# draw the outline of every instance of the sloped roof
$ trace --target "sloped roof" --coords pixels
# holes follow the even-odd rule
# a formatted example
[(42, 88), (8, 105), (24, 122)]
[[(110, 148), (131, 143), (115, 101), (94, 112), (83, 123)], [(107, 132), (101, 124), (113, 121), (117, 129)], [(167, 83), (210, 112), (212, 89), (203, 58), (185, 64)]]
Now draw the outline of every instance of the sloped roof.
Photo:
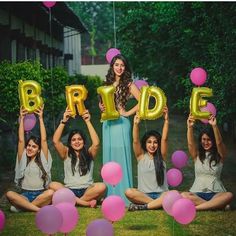
[[(42, 2), (14, 2), (11, 1), (7, 2), (0, 2), (0, 7), (9, 11), (13, 14), (31, 23), (35, 21), (35, 17), (38, 20), (37, 24), (44, 25), (48, 24), (49, 13), (49, 9), (48, 8), (44, 6)], [(56, 2), (56, 3), (51, 9), (52, 20), (62, 25), (63, 26), (68, 26), (73, 28), (77, 30), (81, 33), (83, 33), (87, 32), (87, 30), (77, 15), (67, 6), (65, 2)]]

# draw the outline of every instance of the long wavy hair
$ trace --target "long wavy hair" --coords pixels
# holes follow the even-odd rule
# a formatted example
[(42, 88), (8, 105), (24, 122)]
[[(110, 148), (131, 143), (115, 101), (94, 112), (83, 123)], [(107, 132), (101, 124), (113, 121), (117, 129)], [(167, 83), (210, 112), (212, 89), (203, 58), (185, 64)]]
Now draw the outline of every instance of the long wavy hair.
[[(30, 137), (27, 141), (25, 145), (25, 148), (27, 148), (28, 144), (31, 140), (36, 144), (39, 146), (39, 151), (36, 155), (35, 159), (34, 160), (35, 162), (38, 166), (42, 173), (42, 176), (41, 177), (43, 181), (43, 185), (45, 189), (46, 187), (46, 183), (48, 179), (48, 177), (47, 173), (44, 168), (42, 164), (41, 155), (40, 157), (41, 147), (41, 138), (39, 137), (34, 136), (30, 136)], [(27, 156), (27, 166), (31, 160), (31, 158)], [(23, 176), (19, 181), (20, 187), (24, 178)]]
[(154, 157), (153, 159), (155, 168), (156, 178), (157, 182), (159, 186), (162, 186), (164, 182), (164, 170), (165, 168), (163, 162), (163, 158), (161, 152), (161, 134), (158, 132), (154, 130), (150, 130), (145, 133), (141, 140), (141, 146), (144, 151), (147, 152), (146, 145), (147, 140), (152, 136), (153, 136), (157, 139), (158, 147), (155, 153), (154, 152)]
[(202, 136), (205, 134), (209, 137), (212, 143), (212, 148), (209, 150), (210, 154), (210, 160), (209, 165), (211, 169), (213, 162), (216, 163), (212, 166), (216, 166), (220, 161), (221, 157), (217, 150), (216, 142), (213, 130), (211, 127), (209, 127), (201, 131), (200, 135), (199, 133), (198, 144), (199, 158), (202, 163), (204, 163), (204, 161), (206, 158), (206, 152), (202, 145), (201, 139), (202, 141)]
[(115, 81), (115, 75), (113, 67), (116, 61), (116, 60), (121, 59), (124, 64), (125, 68), (124, 72), (121, 76), (119, 83), (116, 89), (115, 98), (116, 107), (119, 103), (123, 108), (126, 104), (129, 96), (129, 86), (132, 81), (131, 75), (132, 76), (130, 68), (127, 60), (123, 55), (119, 54), (114, 57), (113, 58), (110, 64), (110, 67), (106, 76), (105, 86), (106, 85), (112, 85)]
[(90, 166), (92, 159), (91, 155), (89, 154), (88, 149), (86, 138), (86, 137), (82, 130), (80, 130), (76, 129), (71, 131), (68, 137), (68, 143), (67, 141), (68, 149), (68, 157), (71, 158), (71, 166), (73, 176), (76, 170), (77, 169), (75, 169), (77, 161), (77, 158), (75, 150), (71, 147), (71, 141), (72, 137), (76, 134), (79, 134), (82, 138), (84, 142), (84, 145), (82, 149), (80, 150), (79, 155), (79, 162), (78, 169), (80, 176), (86, 175), (87, 171), (90, 170)]

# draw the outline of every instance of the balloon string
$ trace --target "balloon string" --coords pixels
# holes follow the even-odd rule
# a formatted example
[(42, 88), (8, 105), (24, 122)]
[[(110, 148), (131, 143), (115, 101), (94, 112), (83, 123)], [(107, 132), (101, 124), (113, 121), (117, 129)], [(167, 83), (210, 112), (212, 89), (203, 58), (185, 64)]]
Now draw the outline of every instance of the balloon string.
[[(49, 23), (50, 39), (50, 53), (49, 58), (50, 56), (49, 61), (50, 65), (48, 66), (50, 66), (50, 70), (51, 84), (51, 88), (52, 100), (53, 98), (54, 91), (53, 86), (52, 70), (53, 63), (52, 62), (53, 59), (52, 54), (52, 19), (51, 8), (49, 8)], [(52, 109), (53, 123), (53, 127), (54, 129), (52, 130), (55, 130), (55, 121), (54, 106), (54, 102), (52, 102)]]
[(172, 223), (173, 228), (172, 226), (173, 231), (172, 234), (174, 236), (174, 222), (175, 224), (174, 219), (172, 219), (173, 225)]
[(114, 196), (115, 185), (112, 185), (112, 193)]

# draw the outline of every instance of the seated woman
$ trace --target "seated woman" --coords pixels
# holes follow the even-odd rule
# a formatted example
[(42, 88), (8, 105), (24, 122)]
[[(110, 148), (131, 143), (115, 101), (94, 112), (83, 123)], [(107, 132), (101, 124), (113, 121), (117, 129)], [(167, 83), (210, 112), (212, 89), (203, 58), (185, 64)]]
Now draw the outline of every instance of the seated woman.
[(211, 126), (201, 132), (198, 139), (198, 148), (196, 145), (194, 138), (193, 131), (193, 127), (195, 123), (195, 120), (193, 116), (189, 115), (187, 122), (187, 136), (188, 146), (189, 152), (194, 161), (195, 173), (195, 178), (192, 188), (191, 186), (190, 192), (186, 192), (182, 193), (182, 196), (191, 200), (195, 203), (197, 210), (203, 210), (224, 209), (231, 201), (234, 195), (230, 192), (227, 192), (222, 183), (220, 179), (221, 173), (226, 155), (226, 148), (224, 144), (219, 130), (217, 124), (216, 118), (212, 115), (209, 120), (209, 123)]
[[(62, 133), (67, 122), (71, 115), (71, 111), (67, 108), (60, 123), (54, 134), (53, 138), (53, 142), (56, 149), (64, 163), (64, 176), (65, 174), (64, 182), (65, 186), (73, 191), (76, 196), (76, 202), (78, 205), (85, 206), (96, 207), (96, 200), (102, 197), (106, 190), (106, 185), (103, 183), (94, 183), (93, 178), (93, 174), (94, 160), (98, 151), (99, 147), (99, 139), (97, 134), (90, 120), (91, 117), (89, 112), (85, 111), (82, 116), (83, 119), (88, 129), (90, 137), (92, 141), (92, 145), (88, 148), (85, 134), (80, 130), (72, 130), (69, 135), (68, 138), (67, 146), (62, 143), (61, 140)], [(57, 190), (60, 188), (64, 187), (64, 185), (60, 183), (56, 182), (52, 182), (49, 187), (50, 189)]]
[(162, 201), (166, 191), (168, 191), (168, 188), (166, 174), (166, 165), (165, 163), (167, 151), (168, 127), (168, 109), (169, 108), (165, 107), (163, 112), (164, 116), (164, 123), (162, 133), (162, 137), (156, 130), (146, 131), (140, 143), (139, 134), (139, 126), (140, 120), (137, 114), (134, 118), (133, 129), (133, 147), (136, 158), (138, 162), (138, 189), (132, 188), (126, 190), (125, 194), (128, 199), (132, 202), (129, 207), (128, 211), (142, 210), (153, 209), (157, 209), (162, 207)]
[(54, 191), (52, 190), (48, 190), (47, 186), (51, 178), (51, 174), (50, 172), (52, 161), (51, 156), (49, 152), (47, 143), (46, 132), (43, 119), (43, 106), (34, 112), (39, 116), (40, 130), (40, 138), (32, 136), (25, 142), (24, 131), (24, 119), (27, 111), (21, 107), (20, 111), (19, 126), (18, 149), (15, 172), (15, 182), (21, 187), (22, 193), (20, 194), (9, 190), (6, 194), (7, 198), (12, 205), (10, 211), (17, 212), (21, 210), (28, 211), (32, 211), (36, 212), (39, 211), (40, 207), (50, 204)]

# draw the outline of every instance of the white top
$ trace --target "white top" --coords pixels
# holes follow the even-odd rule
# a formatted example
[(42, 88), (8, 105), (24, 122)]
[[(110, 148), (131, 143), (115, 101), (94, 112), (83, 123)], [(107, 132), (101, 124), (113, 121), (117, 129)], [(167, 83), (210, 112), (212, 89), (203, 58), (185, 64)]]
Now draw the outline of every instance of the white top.
[(195, 179), (193, 185), (190, 190), (190, 192), (226, 192), (226, 190), (223, 185), (222, 181), (220, 179), (221, 174), (223, 166), (223, 162), (219, 162), (216, 166), (214, 166), (215, 162), (213, 161), (211, 164), (211, 169), (209, 165), (210, 157), (209, 152), (206, 152), (206, 158), (203, 164), (200, 160), (198, 156), (195, 162)]
[(65, 186), (70, 188), (75, 189), (88, 188), (94, 182), (93, 179), (93, 172), (94, 164), (93, 160), (91, 161), (90, 168), (85, 175), (81, 176), (80, 175), (78, 170), (79, 162), (79, 158), (77, 158), (74, 175), (73, 175), (71, 167), (71, 159), (72, 158), (68, 157), (64, 160), (64, 172), (65, 176), (64, 181)]
[[(19, 181), (22, 177), (24, 179), (23, 180), (21, 184), (21, 188), (27, 190), (40, 190), (44, 189), (42, 176), (42, 172), (38, 166), (35, 162), (36, 161), (30, 161), (27, 166), (27, 160), (26, 151), (25, 149), (19, 162), (18, 157), (16, 158), (15, 175), (15, 182), (18, 186), (19, 185)], [(46, 182), (46, 187), (51, 181), (51, 172), (52, 160), (50, 152), (48, 150), (48, 161), (46, 158), (42, 150), (41, 151), (40, 156), (42, 163), (42, 165), (46, 172), (48, 176), (47, 175), (48, 178)]]
[(158, 186), (158, 184), (156, 178), (155, 167), (153, 159), (150, 159), (148, 153), (145, 153), (143, 157), (138, 163), (138, 190), (145, 193), (157, 192), (158, 193), (166, 191), (168, 191), (168, 187), (166, 175), (166, 165), (164, 161), (163, 160), (164, 168), (164, 182), (162, 186)]

